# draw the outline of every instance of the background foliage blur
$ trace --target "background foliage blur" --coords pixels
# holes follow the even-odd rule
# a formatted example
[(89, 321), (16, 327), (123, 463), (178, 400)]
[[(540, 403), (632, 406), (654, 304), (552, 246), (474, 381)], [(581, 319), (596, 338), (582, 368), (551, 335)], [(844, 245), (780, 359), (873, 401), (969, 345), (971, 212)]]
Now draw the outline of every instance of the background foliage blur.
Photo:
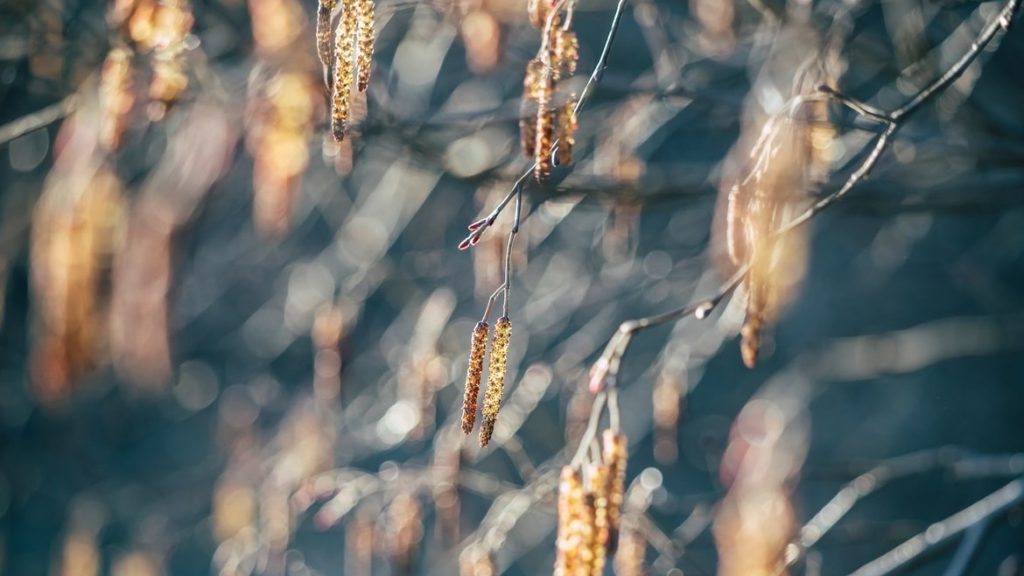
[[(527, 216), (515, 256), (509, 387), (494, 446), (483, 450), (455, 435), (469, 333), (500, 277), (509, 213), (468, 253), (455, 250), (467, 224), (496, 204), (526, 164), (518, 157), (517, 119), (523, 72), (539, 41), (519, 2), (505, 0), (380, 1), (374, 74), (349, 138), (339, 146), (327, 140), (327, 108), (311, 25), (315, 4), (293, 0), (150, 2), (150, 14), (118, 20), (118, 2), (4, 0), (0, 5), (0, 133), (41, 110), (55, 120), (0, 145), (0, 574), (362, 574), (369, 557), (376, 573), (453, 574), (460, 552), (520, 502), (503, 497), (561, 463), (563, 446), (574, 449), (593, 400), (585, 386), (588, 367), (621, 320), (669, 309), (709, 293), (720, 284), (710, 240), (721, 163), (740, 136), (743, 110), (786, 97), (793, 70), (763, 66), (787, 36), (799, 53), (819, 49), (816, 39), (846, 25), (836, 85), (857, 97), (891, 109), (950, 66), (1002, 4), (950, 1), (770, 3), (709, 0), (630, 2), (600, 87), (581, 115), (575, 166), (556, 168), (550, 184), (528, 187)], [(708, 523), (724, 490), (719, 471), (733, 421), (753, 396), (797, 398), (802, 468), (793, 496), (798, 523), (810, 517), (848, 480), (879, 460), (947, 445), (989, 455), (1024, 452), (1024, 202), (1023, 36), (1019, 21), (1002, 42), (908, 124), (867, 182), (809, 227), (807, 270), (752, 371), (741, 366), (736, 338), (742, 302), (703, 322), (688, 320), (638, 336), (618, 377), (624, 430), (632, 444), (628, 478), (649, 491), (651, 525), (688, 543), (683, 551), (648, 550), (651, 572), (713, 573), (718, 561)], [(1002, 478), (939, 466), (873, 494), (820, 542), (805, 569), (845, 574), (1002, 485)], [(495, 559), (505, 574), (545, 574), (553, 561), (553, 507), (542, 501), (510, 526)], [(1024, 529), (1019, 509), (991, 528), (974, 569), (983, 574), (1024, 574)], [(580, 87), (605, 41), (612, 2), (580, 0), (575, 28), (580, 36)], [(851, 165), (870, 133), (848, 113), (833, 111), (837, 135), (828, 160), (839, 175)], [(802, 12), (812, 33), (774, 34), (765, 19)], [(916, 573), (934, 574), (953, 555), (950, 549)], [(955, 462), (961, 451), (937, 452), (939, 462)], [(1020, 457), (1004, 473), (1022, 474)]]

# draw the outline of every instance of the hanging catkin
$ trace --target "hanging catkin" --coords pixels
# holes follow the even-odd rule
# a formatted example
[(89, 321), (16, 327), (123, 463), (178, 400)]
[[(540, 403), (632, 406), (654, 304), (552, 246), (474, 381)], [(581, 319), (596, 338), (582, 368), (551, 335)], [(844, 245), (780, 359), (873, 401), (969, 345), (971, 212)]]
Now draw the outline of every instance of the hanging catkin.
[(465, 434), (469, 434), (473, 429), (475, 422), (482, 376), (487, 336), (490, 327), (486, 322), (480, 321), (472, 332), (470, 350), (465, 387), (465, 393), (463, 406), (462, 429)]
[(482, 411), (483, 417), (480, 435), (480, 446), (486, 446), (489, 442), (493, 433), (504, 391), (504, 384), (507, 361), (507, 355), (511, 332), (511, 322), (508, 317), (503, 316), (497, 320), (491, 344), (489, 363), (489, 377)]
[(608, 467), (609, 481), (608, 499), (607, 506), (609, 535), (607, 548), (608, 554), (614, 554), (617, 547), (621, 513), (624, 497), (626, 467), (628, 459), (626, 437), (611, 430), (605, 430), (602, 436), (603, 454), (603, 460)]
[(342, 14), (336, 35), (335, 58), (335, 71), (333, 81), (332, 114), (332, 130), (335, 140), (341, 142), (344, 138), (346, 124), (350, 112), (351, 100), (351, 89), (354, 79), (354, 46), (357, 39), (357, 16), (355, 8), (355, 0), (344, 0), (342, 6)]
[(375, 8), (373, 0), (358, 0), (358, 74), (357, 87), (360, 92), (365, 92), (369, 85), (374, 48), (375, 36), (374, 26)]

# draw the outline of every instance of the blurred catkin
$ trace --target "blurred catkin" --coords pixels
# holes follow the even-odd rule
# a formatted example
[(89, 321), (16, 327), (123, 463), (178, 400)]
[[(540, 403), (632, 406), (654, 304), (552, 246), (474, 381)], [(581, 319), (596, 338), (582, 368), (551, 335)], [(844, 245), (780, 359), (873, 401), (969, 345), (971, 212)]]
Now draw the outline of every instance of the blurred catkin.
[(634, 527), (627, 524), (623, 526), (620, 535), (618, 547), (614, 560), (615, 575), (620, 576), (642, 576), (646, 574), (644, 567), (646, 548), (646, 543), (641, 532)]
[(559, 118), (557, 159), (560, 166), (568, 165), (572, 163), (575, 134), (577, 126), (576, 118), (574, 110), (576, 103), (575, 97), (568, 100), (562, 107), (559, 113)]
[(472, 332), (470, 350), (465, 387), (465, 393), (463, 405), (462, 429), (465, 434), (470, 434), (475, 423), (479, 394), (483, 371), (483, 367), (489, 326), (486, 322), (480, 321)]
[(480, 446), (486, 446), (491, 438), (500, 408), (504, 390), (504, 385), (507, 362), (507, 357), (512, 325), (508, 317), (502, 316), (496, 323), (491, 345), (489, 364), (489, 377), (485, 395), (484, 405), (482, 410), (483, 420), (480, 435)]
[(628, 456), (626, 439), (623, 435), (610, 430), (605, 430), (602, 436), (603, 460), (609, 469), (608, 512), (608, 527), (609, 533), (607, 551), (613, 555), (617, 549), (619, 528), (621, 523), (621, 512), (624, 498), (626, 469)]
[(592, 559), (591, 575), (601, 576), (604, 572), (608, 544), (610, 536), (609, 513), (610, 490), (611, 486), (610, 469), (606, 463), (593, 468), (587, 485), (588, 498), (593, 510), (593, 529), (590, 544)]
[(100, 83), (101, 122), (99, 139), (102, 146), (109, 151), (118, 150), (129, 123), (129, 118), (135, 99), (133, 84), (134, 80), (133, 51), (125, 45), (119, 45), (110, 50), (103, 65)]

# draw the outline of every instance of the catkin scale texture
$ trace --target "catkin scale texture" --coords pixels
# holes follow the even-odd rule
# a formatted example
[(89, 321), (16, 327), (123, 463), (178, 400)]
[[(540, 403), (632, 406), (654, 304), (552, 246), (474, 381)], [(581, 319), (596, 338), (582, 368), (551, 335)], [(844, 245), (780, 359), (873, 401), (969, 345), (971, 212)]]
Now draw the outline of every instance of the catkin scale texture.
[(360, 92), (365, 92), (369, 85), (374, 48), (375, 36), (374, 24), (375, 14), (375, 8), (373, 0), (358, 0), (358, 6), (357, 12), (358, 20), (358, 70), (357, 87)]
[(618, 533), (621, 520), (621, 512), (624, 499), (626, 466), (628, 456), (625, 436), (606, 429), (602, 436), (603, 459), (608, 467), (609, 483), (607, 509), (609, 534), (607, 548), (608, 553), (614, 554), (618, 543)]
[(481, 429), (480, 442), (482, 446), (486, 446), (489, 442), (498, 416), (504, 391), (504, 384), (507, 362), (507, 356), (511, 333), (511, 321), (503, 315), (496, 323), (491, 343), (491, 348), (489, 360), (489, 377), (482, 410), (483, 420)]
[(354, 79), (354, 46), (357, 39), (357, 18), (355, 0), (345, 0), (342, 5), (342, 14), (336, 35), (335, 58), (335, 68), (333, 82), (332, 109), (332, 130), (335, 140), (340, 141), (344, 140), (345, 126), (350, 112), (351, 100), (351, 89)]
[(591, 550), (592, 560), (591, 574), (600, 575), (604, 573), (608, 541), (610, 535), (608, 510), (610, 482), (609, 467), (601, 464), (593, 469), (588, 481), (588, 491), (591, 499), (593, 526), (589, 545)]
[(465, 434), (469, 434), (472, 430), (475, 423), (480, 388), (484, 366), (484, 360), (486, 349), (486, 343), (490, 325), (481, 321), (476, 326), (472, 333), (470, 350), (465, 387), (465, 393), (463, 406), (462, 429)]
[(336, 4), (336, 0), (320, 0), (317, 13), (316, 36), (318, 55), (320, 61), (323, 69), (325, 84), (329, 85), (329, 73), (331, 65), (332, 51), (332, 42), (331, 25), (332, 15)]

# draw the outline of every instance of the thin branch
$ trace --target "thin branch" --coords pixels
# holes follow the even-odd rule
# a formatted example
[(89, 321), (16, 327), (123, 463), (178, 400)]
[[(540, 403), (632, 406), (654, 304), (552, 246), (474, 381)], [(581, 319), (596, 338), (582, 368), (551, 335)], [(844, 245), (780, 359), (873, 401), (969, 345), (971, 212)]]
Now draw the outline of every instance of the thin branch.
[(0, 127), (0, 145), (4, 144), (21, 136), (44, 127), (69, 115), (77, 108), (78, 100), (77, 95), (72, 94), (60, 101), (35, 112), (22, 117)]
[[(578, 114), (589, 99), (594, 88), (601, 80), (608, 65), (608, 61), (613, 43), (618, 33), (627, 0), (618, 0), (617, 4), (601, 54), (587, 82), (583, 88), (573, 111), (574, 116)], [(523, 187), (533, 173), (537, 164), (534, 160), (516, 181), (509, 192), (487, 216), (469, 225), (470, 234), (459, 244), (459, 249), (464, 250), (476, 245), (485, 231), (492, 225), (507, 205), (516, 195), (521, 194)], [(552, 153), (557, 152), (558, 138), (552, 143)], [(517, 215), (517, 225), (513, 228), (518, 228), (519, 219)]]
[(1013, 508), (1024, 503), (1024, 477), (1020, 477), (988, 496), (944, 520), (931, 525), (924, 531), (916, 535), (882, 556), (855, 571), (852, 576), (884, 576), (905, 568), (922, 557), (948, 544), (955, 538), (977, 525), (988, 522), (1003, 515)]
[[(1000, 30), (1007, 30), (1020, 9), (1023, 0), (1009, 0), (996, 18), (985, 27), (966, 53), (947, 71), (903, 105), (891, 112), (885, 112), (846, 96), (829, 87), (820, 87), (819, 91), (869, 118), (884, 123), (886, 128), (877, 136), (870, 152), (839, 189), (809, 206), (805, 211), (778, 230), (777, 235), (785, 234), (805, 224), (823, 211), (843, 198), (868, 175), (878, 162), (896, 133), (910, 116), (929, 100), (940, 93), (962, 75), (996, 37)], [(741, 283), (749, 269), (749, 264), (745, 264), (721, 287), (710, 298), (655, 316), (625, 321), (609, 341), (602, 355), (592, 368), (589, 386), (595, 392), (614, 383), (622, 357), (625, 353), (634, 334), (642, 330), (681, 319), (693, 314), (700, 318), (706, 317), (720, 301)]]

